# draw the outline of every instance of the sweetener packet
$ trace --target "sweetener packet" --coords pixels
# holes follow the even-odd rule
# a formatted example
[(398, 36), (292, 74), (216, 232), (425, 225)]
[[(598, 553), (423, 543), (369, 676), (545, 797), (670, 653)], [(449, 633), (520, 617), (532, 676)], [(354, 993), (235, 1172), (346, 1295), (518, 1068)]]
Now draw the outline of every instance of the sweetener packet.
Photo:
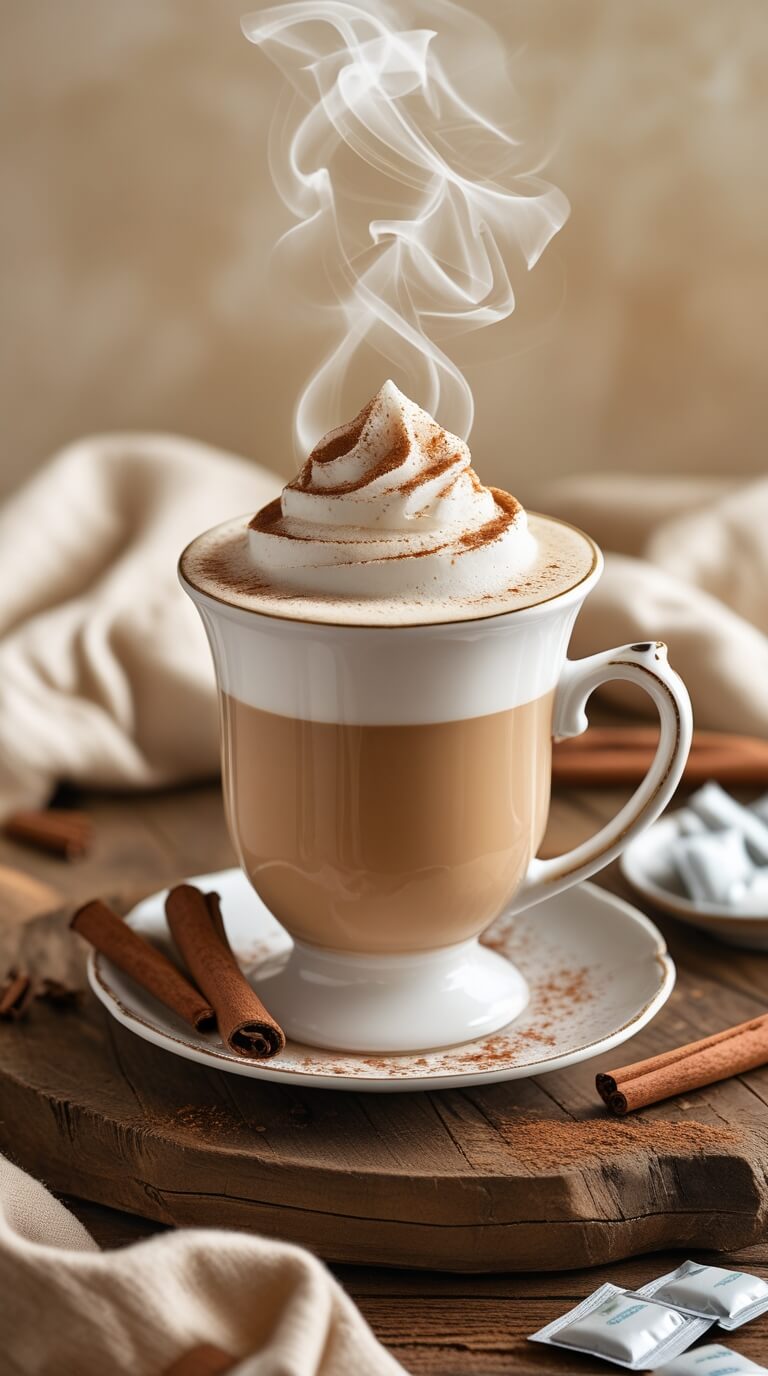
[(768, 865), (768, 826), (757, 810), (743, 805), (733, 798), (717, 782), (708, 782), (688, 798), (688, 807), (714, 831), (735, 830), (741, 833), (751, 856), (758, 865)]
[(722, 1328), (731, 1331), (768, 1310), (768, 1284), (757, 1276), (714, 1266), (701, 1265), (689, 1260), (673, 1271), (662, 1276), (640, 1288), (637, 1293), (648, 1298), (653, 1297), (686, 1313), (708, 1318), (719, 1323)]
[(581, 1352), (611, 1361), (629, 1370), (655, 1367), (680, 1354), (711, 1326), (713, 1320), (684, 1314), (671, 1306), (646, 1299), (637, 1294), (606, 1283), (578, 1305), (531, 1336), (529, 1340)]
[(745, 896), (749, 884), (756, 872), (748, 853), (743, 835), (737, 830), (731, 829), (717, 832), (699, 833), (678, 838), (672, 849), (673, 858), (688, 895), (694, 901), (702, 901), (720, 904), (732, 904)]
[(719, 1343), (704, 1345), (686, 1353), (654, 1372), (654, 1376), (768, 1376), (768, 1367), (763, 1366)]

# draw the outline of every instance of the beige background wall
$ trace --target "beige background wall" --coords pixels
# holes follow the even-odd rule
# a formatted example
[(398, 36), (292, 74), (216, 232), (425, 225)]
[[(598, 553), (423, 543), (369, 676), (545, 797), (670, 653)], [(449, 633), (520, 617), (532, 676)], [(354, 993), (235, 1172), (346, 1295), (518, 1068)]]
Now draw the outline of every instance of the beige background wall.
[[(0, 151), (3, 203), (0, 262), (6, 351), (0, 405), (5, 427), (0, 485), (7, 491), (59, 445), (85, 432), (119, 427), (184, 431), (291, 471), (290, 420), (294, 394), (317, 359), (319, 340), (283, 315), (267, 262), (270, 245), (286, 221), (266, 171), (266, 129), (278, 78), (260, 54), (239, 35), (237, 0), (5, 0), (1, 7), (4, 116)], [(746, 473), (764, 470), (768, 178), (765, 148), (768, 108), (768, 28), (761, 0), (486, 0), (475, 6), (496, 24), (509, 48), (519, 89), (545, 139), (557, 139), (548, 173), (572, 201), (572, 217), (555, 244), (549, 274), (563, 274), (563, 302), (535, 330), (524, 322), (504, 342), (518, 351), (472, 367), (478, 414), (472, 445), (482, 475), (519, 491), (549, 475), (599, 467)]]

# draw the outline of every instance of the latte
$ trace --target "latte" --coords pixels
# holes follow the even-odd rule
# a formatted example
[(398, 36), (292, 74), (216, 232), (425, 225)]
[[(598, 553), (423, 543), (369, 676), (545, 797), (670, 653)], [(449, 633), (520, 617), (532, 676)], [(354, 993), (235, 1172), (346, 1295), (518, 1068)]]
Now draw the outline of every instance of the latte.
[[(212, 649), (221, 706), (224, 792), (231, 835), (252, 886), (295, 941), (283, 960), (258, 973), (260, 993), (291, 1039), (357, 1053), (399, 1053), (447, 1046), (493, 1033), (516, 1018), (529, 1000), (525, 978), (509, 961), (477, 939), (498, 915), (528, 908), (591, 876), (658, 815), (680, 779), (691, 735), (690, 703), (659, 642), (623, 646), (574, 662), (566, 657), (575, 617), (602, 572), (601, 552), (585, 534), (556, 520), (526, 513), (513, 496), (481, 484), (463, 444), (387, 383), (353, 421), (324, 437), (278, 499), (195, 539), (181, 558), (181, 582), (200, 612)], [(574, 851), (549, 859), (535, 858), (548, 818), (553, 728), (566, 737), (584, 729), (587, 699), (602, 682), (629, 680), (649, 693), (663, 725), (651, 773), (615, 818)]]
[[(281, 496), (248, 520), (240, 518), (202, 536), (182, 556), (182, 577), (198, 603), (213, 648), (221, 699), (224, 793), (230, 828), (243, 867), (266, 905), (294, 938), (310, 946), (345, 952), (395, 953), (425, 951), (467, 940), (486, 928), (516, 892), (542, 839), (548, 813), (554, 692), (579, 600), (599, 560), (587, 536), (554, 520), (528, 516), (513, 496), (484, 486), (471, 468), (469, 450), (387, 382), (357, 418), (322, 440)], [(541, 607), (551, 629), (542, 637), (540, 616), (530, 620), (531, 609)]]

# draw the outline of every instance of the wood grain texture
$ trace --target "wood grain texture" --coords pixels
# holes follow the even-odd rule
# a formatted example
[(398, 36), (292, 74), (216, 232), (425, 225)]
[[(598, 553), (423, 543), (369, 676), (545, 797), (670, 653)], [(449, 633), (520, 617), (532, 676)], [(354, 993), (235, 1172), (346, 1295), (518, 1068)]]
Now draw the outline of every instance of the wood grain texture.
[[(768, 1133), (768, 1072), (761, 1070), (644, 1112), (638, 1124), (694, 1123), (695, 1149), (657, 1151), (637, 1140), (637, 1126), (609, 1152), (580, 1151), (581, 1133), (607, 1120), (594, 1092), (592, 1062), (534, 1080), (459, 1091), (382, 1096), (301, 1090), (225, 1076), (154, 1049), (111, 1021), (89, 995), (77, 1013), (37, 1005), (25, 1024), (0, 1026), (0, 1147), (60, 1192), (93, 1201), (79, 1210), (100, 1241), (116, 1246), (163, 1224), (245, 1227), (305, 1243), (332, 1262), (357, 1262), (339, 1273), (378, 1333), (413, 1373), (562, 1371), (561, 1356), (525, 1343), (526, 1335), (607, 1278), (636, 1284), (663, 1269), (660, 1260), (617, 1263), (624, 1257), (664, 1247), (736, 1249), (764, 1238), (768, 1197), (765, 1168)], [(63, 908), (44, 919), (3, 924), (1, 966), (21, 957), (41, 973), (82, 979), (82, 950), (65, 928), (68, 909), (97, 892), (124, 905), (190, 873), (232, 862), (216, 789), (191, 789), (148, 798), (91, 800), (97, 835), (92, 857), (70, 866), (2, 842), (0, 863), (19, 866), (63, 893)], [(660, 918), (680, 971), (678, 987), (660, 1016), (625, 1048), (627, 1061), (651, 1054), (768, 1009), (768, 962), (760, 956), (727, 948)], [(554, 804), (546, 850), (560, 851), (586, 835), (620, 804), (620, 794), (570, 793)], [(752, 1356), (768, 1354), (768, 1322), (760, 1320), (731, 1344)], [(546, 1138), (556, 1130), (573, 1141), (565, 1162), (553, 1165)], [(520, 1122), (539, 1122), (542, 1152), (521, 1149)], [(360, 1269), (382, 1263), (431, 1269), (412, 1273)], [(509, 1276), (436, 1274), (435, 1267), (464, 1272), (507, 1271)], [(590, 1267), (609, 1262), (610, 1271), (570, 1269)], [(755, 1258), (765, 1273), (768, 1251)], [(605, 882), (623, 892), (613, 872)]]

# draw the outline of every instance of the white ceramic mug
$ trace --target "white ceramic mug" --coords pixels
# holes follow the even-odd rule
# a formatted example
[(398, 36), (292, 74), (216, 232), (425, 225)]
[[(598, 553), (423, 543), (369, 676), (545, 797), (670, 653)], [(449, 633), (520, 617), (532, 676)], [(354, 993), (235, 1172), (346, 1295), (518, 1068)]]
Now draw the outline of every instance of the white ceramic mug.
[[(361, 1052), (407, 1052), (453, 1044), (500, 1029), (520, 1013), (529, 999), (525, 980), (510, 962), (478, 942), (482, 930), (501, 912), (517, 912), (596, 873), (661, 813), (680, 779), (690, 746), (692, 719), (689, 698), (661, 643), (650, 640), (571, 662), (566, 651), (575, 617), (603, 568), (597, 546), (588, 576), (565, 592), (504, 614), (444, 624), (393, 627), (331, 624), (266, 614), (207, 591), (194, 573), (194, 542), (181, 558), (181, 584), (199, 608), (211, 645), (222, 705), (225, 796), (230, 830), (241, 861), (254, 886), (295, 940), (290, 959), (259, 991), (292, 1038), (317, 1046)], [(617, 816), (586, 843), (552, 860), (534, 858), (547, 819), (551, 739), (575, 736), (587, 728), (586, 701), (599, 685), (615, 678), (645, 689), (657, 707), (662, 732), (649, 774)], [(488, 844), (475, 838), (454, 865), (448, 851), (394, 871), (387, 845), (408, 850), (420, 815), (416, 800), (438, 812), (449, 832), (457, 809), (465, 807), (466, 750), (515, 714), (523, 729), (499, 755), (518, 771), (518, 751), (526, 749), (531, 801), (504, 792), (497, 760), (488, 776), (504, 805), (487, 814)], [(364, 770), (375, 768), (384, 788), (396, 787), (402, 770), (402, 816), (386, 827), (385, 857), (366, 868), (365, 855), (382, 855), (382, 837), (365, 836), (372, 786)], [(418, 776), (418, 749), (402, 751), (409, 738), (418, 747), (440, 723), (446, 726), (430, 778)], [(525, 742), (532, 703), (547, 743)], [(334, 840), (341, 796), (358, 801), (344, 812), (346, 833)], [(339, 760), (324, 774), (317, 762), (328, 754), (328, 732)], [(252, 720), (263, 749), (243, 746)], [(499, 816), (511, 818), (509, 843), (498, 835)], [(295, 814), (296, 832), (285, 854), (283, 840)], [(286, 742), (275, 764), (272, 738)], [(465, 831), (452, 831), (454, 851)], [(339, 860), (353, 847), (354, 862)]]

